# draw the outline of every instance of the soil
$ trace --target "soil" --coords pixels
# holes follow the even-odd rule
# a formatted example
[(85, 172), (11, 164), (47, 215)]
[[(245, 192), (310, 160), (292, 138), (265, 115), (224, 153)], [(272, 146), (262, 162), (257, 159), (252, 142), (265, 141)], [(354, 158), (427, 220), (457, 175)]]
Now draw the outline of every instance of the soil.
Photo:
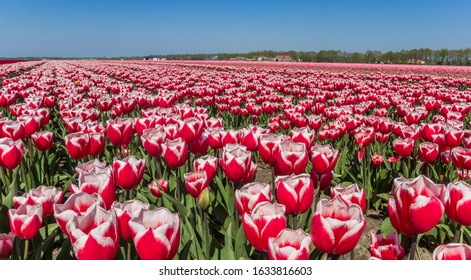
[[(382, 211), (369, 210), (368, 214), (365, 217), (367, 222), (365, 228), (359, 241), (355, 249), (353, 254), (355, 260), (368, 260), (371, 256), (369, 252), (370, 240), (370, 232), (373, 230), (379, 233), (383, 220), (387, 218), (387, 214)], [(271, 173), (270, 169), (266, 168), (261, 168), (259, 167), (255, 175), (254, 182), (271, 183)], [(425, 260), (432, 260), (432, 252), (419, 244), (418, 249), (419, 254), (416, 257), (416, 259)], [(339, 259), (346, 260), (352, 259), (350, 254), (345, 254)]]

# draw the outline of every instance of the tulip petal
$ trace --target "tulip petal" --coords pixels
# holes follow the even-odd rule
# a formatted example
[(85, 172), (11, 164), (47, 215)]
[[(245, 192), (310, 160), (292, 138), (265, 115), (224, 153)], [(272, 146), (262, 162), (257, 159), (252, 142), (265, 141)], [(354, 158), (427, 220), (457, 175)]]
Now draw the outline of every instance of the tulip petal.
[(418, 196), (413, 204), (412, 203), (409, 210), (411, 225), (416, 233), (424, 233), (434, 228), (443, 216), (444, 208), (440, 200), (435, 197)]

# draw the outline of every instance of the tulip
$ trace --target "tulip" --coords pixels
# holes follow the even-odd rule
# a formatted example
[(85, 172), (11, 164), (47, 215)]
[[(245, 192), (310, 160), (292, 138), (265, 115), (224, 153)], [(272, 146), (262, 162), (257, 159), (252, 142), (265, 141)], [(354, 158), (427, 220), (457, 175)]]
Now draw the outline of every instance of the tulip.
[(440, 220), (444, 211), (444, 207), (440, 199), (444, 190), (444, 185), (434, 183), (427, 177), (421, 175), (416, 178), (410, 179), (406, 179), (402, 177), (394, 179), (394, 190), (393, 192), (394, 198), (389, 199), (388, 210), (391, 223), (398, 232), (411, 236), (418, 234), (424, 233), (432, 229)]
[(0, 166), (9, 169), (13, 169), (17, 167), (21, 162), (24, 152), (24, 143), (20, 140), (15, 141), (10, 138), (0, 138)]
[(51, 108), (55, 107), (56, 103), (56, 98), (53, 96), (46, 96), (44, 99), (44, 101), (45, 105), (49, 108)]
[(471, 218), (469, 214), (471, 210), (471, 185), (465, 182), (461, 181), (456, 183), (449, 183), (444, 190), (443, 201), (446, 213), (448, 217), (457, 223), (461, 225), (467, 226), (471, 226)]
[(259, 138), (262, 132), (258, 130), (254, 130), (250, 128), (244, 128), (242, 131), (241, 135), (240, 143), (245, 146), (246, 146), (249, 151), (256, 151), (258, 150), (258, 146)]
[(189, 148), (190, 152), (196, 155), (204, 155), (207, 153), (209, 146), (209, 137), (207, 132), (206, 131), (202, 131), (204, 132), (201, 132), (199, 138), (195, 139), (192, 143), (189, 144)]
[(432, 141), (432, 135), (437, 134), (442, 134), (444, 131), (444, 129), (442, 125), (440, 124), (434, 124), (426, 123), (422, 123), (421, 126), (422, 128), (421, 132), (422, 138), (426, 141)]
[(222, 127), (211, 127), (206, 130), (208, 133), (208, 138), (210, 147), (215, 150), (220, 149), (223, 147), (222, 140), (222, 134), (224, 130)]
[(242, 215), (246, 213), (250, 214), (257, 205), (262, 202), (272, 202), (272, 197), (270, 185), (256, 182), (252, 182), (245, 185), (240, 188), (235, 190), (235, 195), (234, 195), (236, 207), (239, 213)]
[(96, 168), (89, 171), (84, 172), (80, 173), (78, 180), (78, 186), (71, 184), (70, 187), (71, 192), (74, 193), (85, 192), (89, 194), (97, 193), (102, 197), (105, 203), (105, 208), (109, 210), (111, 206), (116, 199), (116, 187), (113, 181), (112, 171), (110, 167), (101, 170)]
[(194, 117), (191, 117), (186, 119), (178, 121), (178, 128), (179, 132), (178, 132), (181, 137), (187, 144), (191, 143), (196, 140), (200, 137), (202, 130), (202, 125), (203, 125), (202, 121)]
[(374, 154), (376, 155), (372, 156), (372, 160), (373, 164), (377, 165), (381, 165), (384, 161), (384, 157), (378, 154)]
[(412, 153), (414, 146), (415, 143), (413, 139), (409, 138), (404, 138), (406, 139), (400, 138), (396, 138), (393, 142), (392, 144), (394, 149), (399, 156), (402, 157), (407, 157)]
[(233, 129), (227, 129), (229, 130), (224, 130), (220, 132), (221, 136), (221, 140), (222, 146), (226, 146), (228, 144), (235, 144), (239, 143), (239, 139), (240, 137), (241, 131)]
[(70, 156), (71, 157), (76, 160), (79, 160), (89, 155), (90, 147), (90, 139), (88, 134), (80, 132), (76, 132), (76, 133), (69, 134), (64, 138), (66, 146), (66, 148)]
[(206, 155), (197, 159), (193, 162), (195, 172), (196, 171), (202, 171), (206, 172), (208, 180), (209, 181), (211, 181), (215, 176), (217, 171), (218, 165), (218, 159), (215, 157), (211, 155)]
[(462, 142), (463, 138), (463, 130), (453, 127), (449, 127), (445, 129), (444, 137), (445, 135), (445, 142), (447, 146), (451, 148), (459, 146)]
[(0, 233), (0, 259), (5, 259), (9, 258), (12, 253), (13, 249), (13, 245), (15, 240), (15, 235), (11, 232), (7, 233)]
[(465, 244), (453, 243), (449, 243), (451, 244), (443, 245), (439, 245), (434, 251), (432, 255), (433, 260), (471, 260), (471, 246)]
[(188, 149), (186, 144), (182, 138), (178, 138), (174, 140), (167, 140), (162, 144), (163, 156), (168, 165), (172, 169), (176, 169), (181, 166), (184, 165), (188, 158)]
[(315, 188), (319, 188), (320, 191), (323, 191), (330, 187), (330, 185), (333, 179), (333, 171), (319, 175), (313, 170), (312, 170), (310, 175), (313, 182)]
[(312, 147), (311, 151), (312, 171), (318, 174), (323, 174), (331, 172), (334, 168), (337, 162), (338, 158), (338, 151), (334, 149), (329, 145), (321, 145), (317, 144)]
[(253, 182), (255, 174), (256, 174), (258, 166), (259, 165), (252, 161), (249, 163), (250, 165), (245, 177), (239, 182), (243, 185), (248, 183)]
[(359, 206), (362, 210), (362, 212), (365, 212), (366, 208), (366, 199), (365, 190), (363, 189), (360, 190), (359, 186), (357, 184), (353, 184), (348, 187), (344, 187), (343, 185), (337, 185), (336, 187), (332, 188), (331, 189), (330, 196), (332, 200), (335, 196), (338, 196), (346, 205), (355, 204)]
[(370, 244), (369, 251), (372, 256), (382, 260), (402, 260), (405, 253), (405, 249), (400, 245), (398, 236), (398, 232), (393, 232), (387, 235), (383, 238), (383, 234), (376, 234), (375, 231), (370, 231)]
[(148, 186), (152, 194), (156, 197), (161, 197), (162, 195), (161, 190), (166, 193), (168, 193), (169, 189), (169, 185), (168, 181), (163, 179), (164, 178), (161, 178), (157, 180), (153, 180)]
[(175, 124), (171, 124), (167, 122), (167, 123), (163, 128), (166, 134), (166, 139), (169, 140), (174, 140), (178, 138), (181, 138), (183, 142), (184, 142), (180, 135), (179, 134), (178, 126)]
[(47, 131), (41, 131), (35, 133), (31, 135), (32, 140), (37, 149), (43, 152), (44, 152), (52, 148), (53, 143), (54, 139), (54, 135), (53, 132)]
[(135, 129), (139, 136), (142, 136), (143, 132), (147, 129), (151, 129), (155, 127), (155, 118), (149, 117), (151, 118), (139, 118), (135, 120)]
[(432, 163), (433, 163), (438, 156), (439, 154), (439, 147), (437, 144), (428, 142), (424, 142), (419, 145), (418, 152), (420, 158), (423, 162)]
[(306, 233), (300, 229), (295, 230), (286, 228), (281, 231), (276, 238), (269, 238), (269, 249), (268, 251), (270, 260), (309, 260), (309, 256), (310, 248), (312, 241), (310, 235)]
[(25, 138), (26, 134), (24, 125), (20, 122), (10, 120), (3, 123), (2, 127), (1, 125), (3, 137), (7, 137), (13, 139), (14, 141), (18, 140), (22, 140)]
[(149, 155), (154, 156), (156, 157), (161, 155), (162, 153), (162, 144), (166, 139), (166, 134), (161, 127), (155, 127), (157, 128), (145, 129), (143, 132), (141, 137), (141, 141), (143, 145), (143, 146)]
[(300, 128), (296, 127), (290, 131), (290, 136), (292, 140), (293, 141), (297, 143), (304, 143), (306, 148), (306, 150), (310, 150), (313, 144), (314, 144), (315, 136), (315, 132), (310, 130), (309, 127), (304, 127)]
[(270, 237), (276, 237), (286, 226), (285, 208), (282, 204), (267, 202), (260, 202), (253, 210), (252, 213), (244, 213), (242, 217), (244, 231), (247, 239), (255, 249), (266, 252), (268, 249), (268, 242)]
[(136, 250), (140, 258), (144, 260), (170, 260), (175, 256), (178, 250), (180, 242), (180, 217), (176, 214), (172, 214), (167, 208), (159, 208), (152, 210), (142, 210), (128, 222), (131, 230)]
[(279, 150), (277, 158), (275, 165), (275, 170), (278, 175), (282, 175), (299, 174), (304, 173), (308, 162), (308, 152), (305, 147), (304, 143), (298, 143), (291, 141), (284, 141), (279, 144)]
[(251, 159), (251, 152), (247, 151), (245, 147), (238, 144), (230, 144), (224, 147), (222, 158), (220, 159), (219, 164), (224, 172), (224, 173), (228, 179), (235, 183), (239, 182), (245, 178), (250, 169), (252, 160)]
[[(469, 149), (461, 147), (457, 147), (453, 149), (451, 153), (451, 159), (453, 163), (454, 166), (459, 169), (463, 169), (470, 170), (471, 168), (471, 149)], [(450, 153), (448, 151), (442, 156), (448, 157)]]
[(53, 207), (54, 209), (54, 204), (62, 202), (63, 193), (54, 187), (40, 186), (38, 188), (32, 189), (27, 193), (25, 193), (21, 196), (17, 196), (13, 197), (13, 204), (15, 208), (19, 208), (21, 205), (25, 204), (30, 205), (41, 204), (43, 211), (43, 217), (51, 216), (54, 212)]
[(101, 196), (96, 193), (92, 195), (84, 192), (80, 192), (71, 195), (64, 204), (54, 204), (54, 216), (60, 229), (68, 236), (67, 225), (72, 218), (76, 216), (81, 216), (85, 214), (92, 206), (97, 205), (101, 207), (105, 207), (105, 203), (101, 197)]
[(27, 137), (29, 137), (36, 132), (37, 132), (40, 127), (41, 123), (40, 122), (40, 118), (27, 115), (23, 115), (18, 117), (17, 120), (23, 124), (26, 138)]
[(10, 228), (13, 233), (18, 237), (24, 239), (33, 239), (37, 235), (42, 224), (43, 212), (42, 207), (40, 203), (33, 205), (24, 204), (18, 207), (18, 209), (9, 209), (8, 214), (10, 222)]
[(94, 204), (83, 216), (74, 216), (67, 225), (67, 230), (73, 245), (74, 252), (78, 260), (110, 260), (115, 258), (119, 248), (119, 229), (117, 217), (115, 212), (111, 210), (106, 210)]
[(333, 200), (321, 199), (318, 204), (312, 219), (311, 228), (311, 235), (313, 243), (319, 251), (330, 254), (340, 255), (345, 254), (353, 250), (361, 237), (361, 234), (366, 224), (366, 221), (363, 216), (361, 208), (357, 204), (346, 205), (339, 197), (335, 197)]
[(295, 215), (306, 212), (312, 204), (314, 197), (314, 185), (309, 175), (304, 173), (299, 175), (292, 175), (277, 177), (275, 181), (275, 185), (277, 190), (276, 194), (278, 203), (284, 205), (286, 210), (285, 213), (288, 214), (293, 214)]
[(145, 204), (140, 201), (136, 200), (129, 200), (122, 203), (116, 201), (112, 204), (111, 209), (115, 211), (117, 219), (118, 219), (121, 236), (127, 241), (132, 240), (132, 233), (128, 223), (130, 219), (134, 216), (138, 214), (141, 209), (149, 209), (149, 204)]
[(75, 169), (75, 170), (78, 176), (79, 174), (83, 172), (87, 172), (92, 170), (96, 168), (101, 169), (105, 169), (106, 165), (107, 165), (106, 162), (100, 162), (100, 160), (95, 158), (95, 159), (92, 160), (84, 163), (79, 163)]
[(259, 147), (260, 158), (266, 163), (272, 165), (274, 165), (276, 161), (278, 156), (279, 148), (278, 144), (282, 141), (286, 139), (286, 136), (279, 134), (278, 135), (272, 134), (262, 134), (259, 138), (259, 143), (258, 147)]
[(107, 136), (110, 141), (115, 147), (119, 147), (124, 145), (128, 145), (132, 139), (133, 133), (133, 120), (129, 118), (118, 118), (107, 121)]
[(205, 171), (195, 171), (184, 174), (186, 190), (190, 193), (190, 195), (194, 197), (198, 197), (199, 195), (204, 189), (209, 187), (209, 182)]
[(104, 133), (98, 132), (92, 132), (94, 133), (89, 133), (90, 143), (90, 150), (89, 152), (92, 157), (95, 157), (99, 155), (104, 151), (105, 145), (105, 137)]
[(145, 169), (145, 159), (138, 159), (133, 156), (129, 156), (121, 160), (113, 160), (113, 172), (115, 180), (116, 185), (125, 190), (129, 190), (137, 187), (141, 181), (143, 177)]

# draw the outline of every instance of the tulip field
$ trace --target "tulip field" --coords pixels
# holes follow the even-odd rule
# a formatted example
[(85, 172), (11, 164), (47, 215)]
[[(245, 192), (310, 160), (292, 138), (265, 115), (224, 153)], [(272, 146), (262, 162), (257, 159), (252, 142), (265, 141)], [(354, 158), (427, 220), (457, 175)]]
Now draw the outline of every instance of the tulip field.
[(185, 260), (240, 260), (431, 259), (471, 259), (471, 68), (459, 67), (388, 65), (231, 62), (69, 60), (65, 61), (26, 61), (0, 65), (0, 259)]

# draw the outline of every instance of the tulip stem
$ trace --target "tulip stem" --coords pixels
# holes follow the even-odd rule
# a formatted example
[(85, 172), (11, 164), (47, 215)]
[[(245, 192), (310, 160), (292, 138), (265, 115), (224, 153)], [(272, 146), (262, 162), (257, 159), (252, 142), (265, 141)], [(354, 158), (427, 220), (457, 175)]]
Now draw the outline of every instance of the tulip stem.
[(131, 245), (131, 241), (128, 241), (127, 246), (127, 260), (131, 260), (131, 252), (132, 248)]
[(155, 157), (155, 161), (157, 172), (158, 177), (160, 177), (157, 179), (161, 179), (162, 177), (162, 173), (160, 165), (160, 157), (158, 156), (159, 157)]
[(181, 182), (180, 173), (181, 173), (180, 171), (181, 167), (178, 167), (176, 171), (176, 182), (177, 180), (176, 189), (176, 197), (179, 202), (181, 202), (181, 197), (180, 188)]
[(272, 185), (272, 194), (275, 198), (275, 190), (276, 192), (275, 184), (275, 180), (274, 167), (275, 166), (271, 165), (271, 169)]
[(29, 247), (29, 241), (30, 240), (26, 239), (25, 240), (24, 255), (23, 260), (27, 260), (28, 259)]
[(45, 229), (45, 237), (47, 238), (49, 236), (48, 227), (48, 217), (44, 217), (43, 221), (44, 219)]
[(49, 160), (49, 155), (48, 151), (45, 151), (43, 154), (43, 155), (45, 159), (44, 167), (45, 169), (45, 178), (47, 186), (50, 186), (49, 169), (49, 165), (48, 158)]
[(418, 235), (416, 234), (414, 234), (412, 238), (412, 243), (410, 249), (409, 256), (409, 260), (414, 260), (415, 258), (417, 246), (417, 241)]
[(453, 243), (457, 243), (461, 240), (462, 230), (461, 232), (462, 225), (460, 224), (458, 224), (456, 229), (454, 238)]
[[(240, 223), (239, 214), (237, 210), (233, 207), (232, 209), (234, 209), (234, 214), (235, 228), (236, 232), (238, 232)], [(236, 183), (232, 182), (232, 186), (231, 193), (232, 194), (231, 199), (233, 201), (235, 201), (234, 194), (236, 189), (238, 189), (239, 185), (239, 183)]]
[(293, 215), (292, 218), (292, 226), (295, 231), (297, 228), (298, 219), (299, 215)]
[(327, 256), (327, 260), (338, 260), (340, 257), (340, 255), (332, 254), (328, 254)]
[(23, 160), (20, 164), (21, 166), (21, 170), (23, 177), (25, 184), (26, 182), (25, 189), (26, 190), (22, 190), (26, 193), (29, 192), (29, 188), (31, 185), (30, 180), (28, 180), (26, 176), (25, 165), (26, 164)]
[(211, 257), (210, 256), (210, 241), (209, 224), (208, 217), (206, 212), (202, 212), (203, 218), (204, 236), (205, 247), (206, 251), (206, 257), (208, 261)]
[(316, 210), (318, 202), (319, 202), (320, 196), (321, 191), (320, 190), (318, 185), (315, 193), (314, 205), (313, 203), (312, 212), (314, 213)]

